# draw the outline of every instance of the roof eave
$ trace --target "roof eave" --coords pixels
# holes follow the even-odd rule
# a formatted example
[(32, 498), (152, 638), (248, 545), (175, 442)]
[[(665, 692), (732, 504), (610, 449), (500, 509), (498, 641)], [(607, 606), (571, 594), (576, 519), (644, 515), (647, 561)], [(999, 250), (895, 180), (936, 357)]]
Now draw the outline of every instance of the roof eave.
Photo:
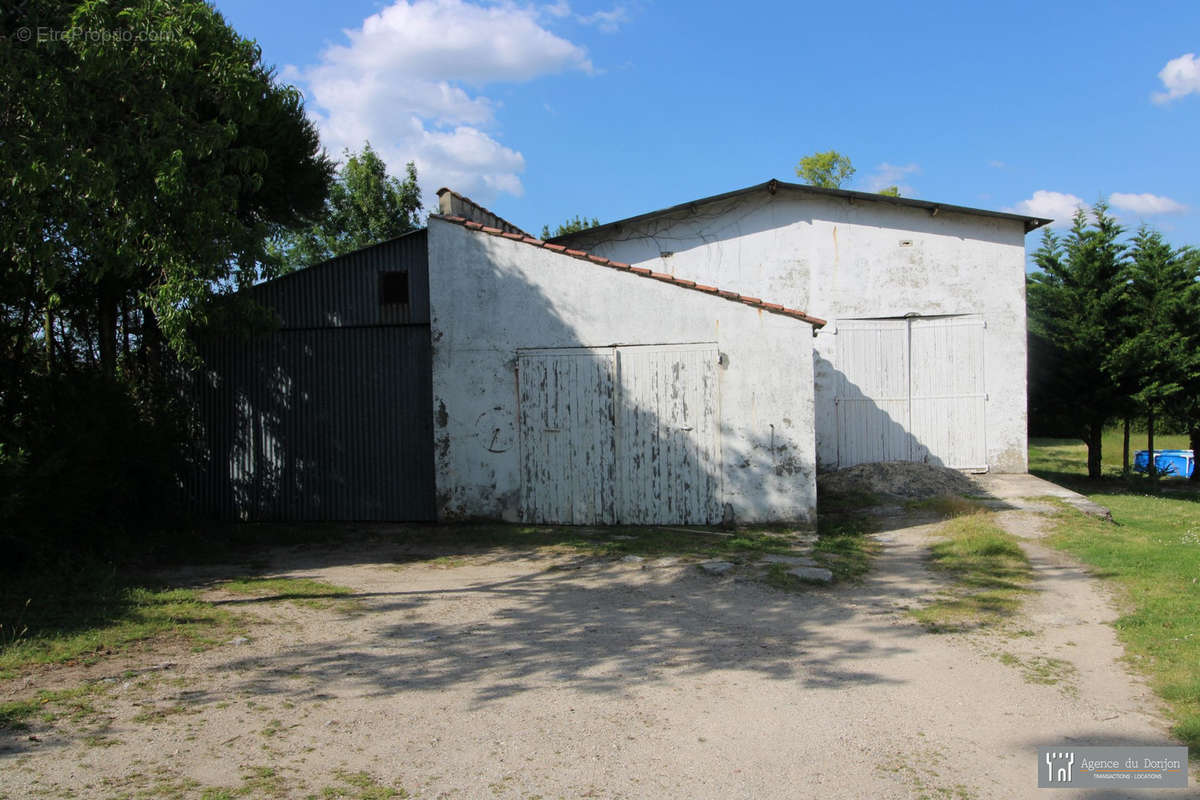
[(943, 212), (1002, 219), (1022, 222), (1026, 233), (1048, 224), (1054, 220), (1010, 213), (894, 196), (851, 190), (826, 188), (771, 179), (765, 182), (740, 189), (698, 199), (604, 224), (577, 232), (554, 237), (548, 240), (556, 243), (568, 241), (614, 228), (693, 209), (696, 207), (762, 191), (774, 194), (780, 190), (793, 191), (815, 195), (841, 198), (850, 201), (880, 202), (898, 206), (922, 209), (935, 216)]

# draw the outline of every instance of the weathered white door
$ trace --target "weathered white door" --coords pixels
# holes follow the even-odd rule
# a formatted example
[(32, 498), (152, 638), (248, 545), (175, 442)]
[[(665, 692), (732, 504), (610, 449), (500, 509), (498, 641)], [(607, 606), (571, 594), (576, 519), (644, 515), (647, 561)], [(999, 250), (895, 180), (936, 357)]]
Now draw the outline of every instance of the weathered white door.
[(528, 350), (518, 352), (522, 518), (528, 522), (563, 524), (707, 524), (720, 522), (720, 460), (717, 368), (718, 352), (715, 344)]
[(570, 524), (612, 524), (615, 520), (615, 443), (614, 428), (615, 352), (611, 349), (578, 349), (522, 351), (518, 355), (518, 380), (520, 419), (520, 453), (522, 485), (522, 518), (528, 522)]
[(912, 459), (959, 469), (982, 470), (987, 469), (985, 414), (986, 398), (984, 379), (984, 321), (978, 317), (943, 317), (939, 318), (915, 318), (910, 321), (911, 387), (911, 427), (914, 449)]
[(838, 438), (838, 466), (843, 468), (862, 463), (911, 459), (911, 446), (908, 431), (909, 383), (908, 322), (904, 319), (840, 321), (837, 326), (838, 389), (835, 396)]
[(931, 463), (959, 469), (983, 470), (987, 469), (985, 424), (986, 398), (983, 363), (985, 323), (980, 317), (970, 316), (856, 320), (839, 321), (837, 332), (838, 388), (836, 393), (839, 469), (867, 462), (906, 460)]
[(618, 521), (631, 524), (710, 524), (720, 522), (720, 455), (719, 450), (717, 365), (719, 354), (715, 344), (631, 347), (618, 348), (619, 389), (616, 415), (618, 492)]

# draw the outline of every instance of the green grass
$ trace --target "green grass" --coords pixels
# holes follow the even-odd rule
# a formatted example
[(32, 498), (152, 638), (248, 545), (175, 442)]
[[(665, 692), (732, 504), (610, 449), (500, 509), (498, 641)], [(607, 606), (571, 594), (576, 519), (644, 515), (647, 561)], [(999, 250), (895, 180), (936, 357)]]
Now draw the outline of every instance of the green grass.
[(946, 495), (905, 502), (905, 509), (912, 511), (927, 511), (949, 518), (977, 513), (987, 508), (985, 504), (975, 499), (954, 495)]
[(1200, 505), (1186, 499), (1125, 494), (1095, 494), (1092, 499), (1111, 509), (1116, 526), (1065, 509), (1057, 514), (1055, 532), (1047, 543), (1065, 550), (1092, 566), (1099, 576), (1120, 587), (1123, 612), (1114, 625), (1133, 666), (1146, 674), (1154, 691), (1168, 703), (1176, 723), (1174, 733), (1192, 749), (1200, 748), (1200, 583)]
[[(1056, 513), (1054, 533), (1046, 542), (1071, 553), (1092, 567), (1096, 575), (1117, 588), (1123, 612), (1114, 625), (1132, 666), (1145, 674), (1152, 688), (1167, 704), (1174, 722), (1173, 733), (1194, 752), (1200, 751), (1200, 504), (1195, 493), (1180, 481), (1163, 481), (1164, 488), (1175, 486), (1177, 491), (1150, 495), (1113, 476), (1103, 481), (1082, 484), (1092, 500), (1111, 509), (1114, 525), (1065, 509)], [(1063, 440), (1030, 440), (1030, 465), (1052, 465), (1070, 478), (1081, 481), (1087, 470), (1084, 447)], [(1115, 431), (1106, 436), (1105, 447), (1114, 438), (1117, 444), (1104, 459), (1107, 475), (1120, 474), (1120, 433)], [(1187, 448), (1183, 437), (1156, 437), (1156, 445)]]
[(818, 499), (818, 506), (822, 514), (827, 513), (836, 513), (851, 512), (888, 503), (889, 499), (881, 495), (860, 490), (837, 492), (819, 488)]
[(1078, 694), (1074, 681), (1077, 676), (1077, 669), (1069, 661), (1043, 656), (1020, 656), (1006, 651), (995, 654), (1001, 663), (1019, 669), (1026, 682), (1041, 685), (1057, 685), (1065, 692), (1072, 695)]
[[(1074, 485), (1087, 480), (1087, 447), (1080, 439), (1030, 438), (1029, 443), (1029, 468), (1032, 472), (1053, 481)], [(1107, 478), (1121, 477), (1123, 469), (1123, 430), (1114, 428), (1106, 430), (1102, 440), (1101, 457), (1103, 475)], [(1155, 449), (1189, 449), (1188, 436), (1181, 433), (1155, 436)], [(1133, 432), (1130, 438), (1130, 462), (1132, 466), (1134, 452), (1147, 449), (1146, 433)], [(1166, 486), (1178, 486), (1186, 482), (1174, 478), (1167, 478), (1163, 481)], [(1149, 482), (1143, 477), (1135, 474), (1131, 477), (1135, 484), (1143, 484)]]
[(859, 580), (870, 570), (872, 558), (878, 551), (879, 545), (866, 535), (874, 529), (868, 517), (854, 514), (833, 514), (821, 516), (818, 526), (819, 537), (812, 551), (812, 557), (819, 565), (832, 570), (836, 582)]
[[(326, 786), (319, 796), (323, 800), (396, 800), (410, 797), (405, 790), (384, 785), (375, 780), (371, 775), (365, 772), (350, 772), (342, 770), (335, 773), (340, 785)], [(316, 794), (309, 796), (316, 799)]]
[(44, 722), (50, 723), (64, 718), (74, 721), (82, 721), (91, 717), (97, 713), (92, 701), (93, 698), (104, 693), (107, 688), (99, 684), (87, 684), (69, 689), (39, 691), (32, 699), (0, 703), (0, 730), (23, 730), (28, 728), (28, 720), (35, 717)]
[(930, 604), (913, 612), (915, 618), (933, 632), (951, 632), (996, 625), (1009, 617), (1019, 609), (1032, 576), (1030, 563), (1014, 537), (1002, 530), (988, 513), (977, 513), (949, 519), (937, 532), (946, 538), (931, 547), (930, 563), (933, 568), (948, 574), (953, 584)]
[(93, 567), (58, 576), (34, 574), (0, 583), (0, 622), (15, 635), (0, 641), (0, 679), (13, 676), (32, 665), (71, 662), (91, 663), (144, 641), (167, 635), (181, 639), (193, 646), (207, 646), (235, 627), (234, 614), (201, 601), (194, 590), (168, 587), (155, 580), (118, 575), (107, 567)]
[(351, 601), (352, 589), (317, 580), (304, 578), (240, 578), (220, 583), (218, 587), (233, 594), (246, 595), (270, 601), (288, 601), (311, 608), (329, 608), (337, 606), (345, 609), (353, 606)]

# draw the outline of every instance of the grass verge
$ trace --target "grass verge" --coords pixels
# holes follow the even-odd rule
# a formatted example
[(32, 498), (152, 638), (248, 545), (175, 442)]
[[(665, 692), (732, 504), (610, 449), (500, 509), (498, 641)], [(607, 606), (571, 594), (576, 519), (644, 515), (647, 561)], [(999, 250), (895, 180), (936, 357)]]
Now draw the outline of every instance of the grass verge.
[(956, 495), (943, 495), (917, 500), (908, 501), (903, 505), (907, 510), (931, 512), (943, 517), (950, 518), (977, 513), (986, 510), (986, 506), (978, 500)]
[(13, 677), (23, 669), (40, 664), (73, 662), (92, 663), (144, 640), (166, 636), (178, 638), (197, 648), (210, 645), (236, 626), (234, 614), (201, 601), (194, 590), (169, 587), (155, 580), (119, 575), (109, 567), (96, 566), (75, 569), (68, 575), (33, 574), (6, 581), (0, 589), (0, 633), (10, 632), (0, 643), (0, 678)]
[(1030, 563), (1015, 538), (1001, 529), (988, 513), (976, 513), (949, 519), (938, 531), (946, 538), (931, 547), (930, 563), (933, 568), (948, 574), (952, 579), (952, 585), (930, 604), (911, 613), (932, 632), (953, 632), (995, 625), (1012, 615), (1020, 606), (1032, 576)]
[(1047, 543), (1071, 553), (1093, 567), (1095, 575), (1118, 587), (1122, 613), (1114, 625), (1132, 665), (1146, 675), (1152, 688), (1167, 704), (1174, 719), (1173, 733), (1195, 751), (1200, 747), (1200, 505), (1190, 500), (1125, 494), (1095, 495), (1091, 499), (1110, 508), (1117, 526), (1066, 509), (1055, 516), (1055, 531)]
[(62, 718), (80, 721), (95, 715), (97, 711), (92, 702), (93, 698), (104, 693), (107, 688), (99, 684), (86, 684), (79, 687), (68, 689), (39, 691), (32, 699), (0, 703), (0, 730), (12, 730), (17, 731), (26, 729), (28, 720), (35, 717), (44, 722), (50, 723)]
[(340, 586), (317, 580), (304, 578), (251, 578), (235, 579), (221, 583), (218, 588), (233, 594), (250, 596), (267, 601), (289, 601), (299, 605), (311, 608), (337, 608), (348, 609), (358, 606), (350, 597), (354, 591), (348, 587)]

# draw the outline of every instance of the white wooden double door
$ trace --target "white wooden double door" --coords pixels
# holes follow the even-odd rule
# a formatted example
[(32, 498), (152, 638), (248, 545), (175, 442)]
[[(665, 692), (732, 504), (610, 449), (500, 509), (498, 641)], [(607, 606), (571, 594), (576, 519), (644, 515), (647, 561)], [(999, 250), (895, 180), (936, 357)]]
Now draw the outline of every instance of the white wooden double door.
[(837, 322), (837, 365), (839, 374), (836, 393), (838, 468), (844, 468), (861, 463), (899, 460), (931, 463), (964, 470), (986, 470), (986, 394), (984, 378), (984, 320), (978, 316), (853, 320)]
[(720, 521), (720, 479), (718, 351), (714, 343), (529, 350), (518, 351), (518, 379), (523, 520), (528, 522), (562, 524), (712, 524)]

